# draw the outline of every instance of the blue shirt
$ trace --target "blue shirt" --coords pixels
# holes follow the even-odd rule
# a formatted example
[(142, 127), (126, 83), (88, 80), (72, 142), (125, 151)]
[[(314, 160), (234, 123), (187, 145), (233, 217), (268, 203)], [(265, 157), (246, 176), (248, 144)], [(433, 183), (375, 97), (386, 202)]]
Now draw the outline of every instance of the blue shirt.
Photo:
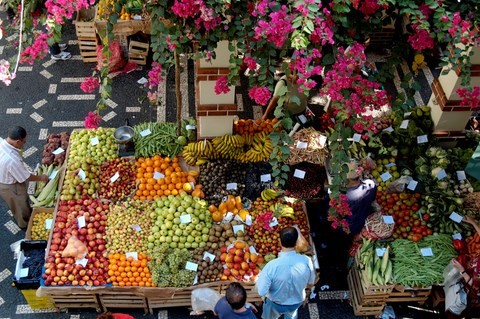
[(351, 211), (352, 215), (347, 217), (346, 219), (349, 225), (350, 232), (354, 235), (360, 233), (365, 223), (366, 218), (373, 212), (372, 204), (376, 197), (377, 189), (375, 182), (373, 180), (367, 179), (355, 187), (349, 187), (346, 194), (349, 207)]
[(219, 319), (256, 319), (255, 315), (249, 307), (245, 311), (241, 312), (236, 312), (233, 310), (228, 302), (225, 297), (222, 297), (217, 303), (214, 308), (214, 312), (218, 315)]
[(309, 257), (299, 254), (294, 251), (281, 252), (278, 258), (267, 263), (260, 273), (257, 282), (258, 292), (260, 296), (265, 296), (274, 302), (281, 305), (292, 305), (302, 303), (306, 296), (305, 289), (308, 284), (314, 284), (315, 277), (315, 273), (312, 261)]

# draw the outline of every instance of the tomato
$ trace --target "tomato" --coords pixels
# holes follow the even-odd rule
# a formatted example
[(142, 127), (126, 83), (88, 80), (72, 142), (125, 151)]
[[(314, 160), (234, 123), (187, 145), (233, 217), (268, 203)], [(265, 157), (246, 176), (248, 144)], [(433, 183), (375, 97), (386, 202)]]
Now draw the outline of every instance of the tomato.
[(414, 221), (414, 225), (416, 226), (419, 226), (421, 223), (419, 219), (415, 219)]
[(415, 234), (412, 236), (412, 240), (415, 242), (417, 242), (421, 240), (422, 238), (422, 236), (418, 234)]
[(421, 198), (421, 194), (419, 193), (415, 193), (414, 196), (416, 199), (420, 199)]
[(433, 230), (432, 229), (428, 229), (427, 232), (428, 235), (432, 235), (433, 234)]
[(422, 231), (421, 235), (422, 233), (422, 236), (427, 236), (427, 231)]
[(403, 211), (399, 211), (401, 212), (398, 212), (398, 216), (401, 218), (403, 218), (405, 214)]
[(419, 210), (420, 206), (418, 204), (414, 204), (411, 206), (412, 210), (412, 211), (417, 212)]
[(402, 235), (401, 235), (403, 239), (406, 239), (408, 237), (407, 233), (402, 233)]
[(406, 215), (405, 215), (403, 219), (406, 221), (409, 221), (410, 220), (410, 216)]
[(423, 218), (423, 220), (427, 222), (428, 221), (429, 221), (431, 216), (428, 214), (424, 214), (422, 218)]
[(413, 236), (415, 235), (411, 235), (411, 234), (407, 236), (408, 241), (409, 240), (413, 240)]
[(402, 223), (401, 221), (401, 226), (406, 227), (408, 226), (408, 222), (407, 221), (403, 221)]

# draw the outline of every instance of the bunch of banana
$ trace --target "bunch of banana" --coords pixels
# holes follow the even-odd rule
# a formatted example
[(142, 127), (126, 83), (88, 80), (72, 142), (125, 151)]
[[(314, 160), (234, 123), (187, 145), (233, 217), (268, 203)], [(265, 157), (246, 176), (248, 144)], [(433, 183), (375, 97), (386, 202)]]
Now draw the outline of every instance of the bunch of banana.
[(264, 132), (261, 132), (254, 135), (253, 138), (250, 136), (245, 136), (245, 144), (249, 146), (249, 149), (238, 159), (243, 162), (254, 162), (267, 161), (269, 158), (273, 150), (273, 148), (271, 144), (271, 140), (268, 133)]
[(279, 193), (273, 189), (266, 188), (268, 189), (264, 189), (261, 193), (261, 197), (263, 201), (269, 201), (275, 199), (279, 196), (280, 196), (280, 193)]
[(294, 209), (288, 205), (280, 203), (279, 204), (278, 202), (271, 205), (270, 205), (269, 209), (273, 212), (276, 217), (288, 217), (293, 219), (295, 218), (294, 213)]
[(365, 151), (366, 143), (362, 140), (361, 139), (358, 143), (356, 142), (351, 143), (349, 148), (346, 151), (347, 155), (352, 159), (362, 159), (367, 157), (367, 152)]
[(191, 166), (204, 164), (208, 159), (216, 159), (217, 157), (214, 146), (212, 142), (208, 140), (203, 140), (201, 141), (193, 142), (186, 145), (183, 150), (182, 155), (186, 163)]
[(232, 159), (236, 159), (241, 156), (245, 142), (245, 138), (240, 135), (224, 135), (220, 137), (215, 137), (212, 141), (216, 152), (220, 158)]

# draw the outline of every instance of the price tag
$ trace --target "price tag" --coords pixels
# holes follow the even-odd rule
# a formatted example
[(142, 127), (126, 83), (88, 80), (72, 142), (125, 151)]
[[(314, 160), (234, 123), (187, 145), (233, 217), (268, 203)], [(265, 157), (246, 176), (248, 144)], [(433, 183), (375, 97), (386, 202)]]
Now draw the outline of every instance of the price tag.
[(237, 234), (238, 231), (240, 231), (244, 232), (245, 228), (244, 230), (244, 226), (243, 224), (241, 225), (233, 225), (233, 228), (232, 226), (234, 234)]
[(383, 182), (387, 181), (388, 180), (393, 177), (392, 176), (390, 173), (391, 172), (387, 172), (385, 173), (384, 173), (381, 175), (380, 176)]
[(361, 134), (355, 133), (353, 136), (353, 141), (358, 143), (359, 141), (360, 143), (361, 138)]
[(457, 223), (458, 223), (462, 222), (463, 218), (464, 217), (455, 212), (452, 212), (449, 217), (452, 220)]
[(208, 258), (210, 259), (210, 263), (212, 263), (214, 260), (216, 256), (212, 254), (207, 251), (206, 251), (203, 256), (203, 260), (206, 260)]
[(422, 256), (427, 257), (434, 256), (433, 253), (432, 249), (430, 248), (421, 248), (421, 252)]
[(438, 180), (440, 180), (446, 177), (447, 176), (445, 170), (443, 169), (439, 172), (438, 172), (437, 176), (436, 176)]
[(150, 129), (146, 129), (142, 131), (139, 133), (142, 137), (143, 137), (147, 136), (151, 134), (151, 130)]
[(140, 226), (137, 224), (133, 225), (131, 225), (131, 228), (135, 230), (136, 232), (140, 232), (142, 230)]
[(195, 188), (194, 182), (189, 182), (193, 189), (194, 188)]
[(395, 163), (389, 163), (384, 166), (387, 168), (388, 168), (392, 167), (396, 165)]
[(190, 214), (184, 214), (186, 215), (181, 215), (180, 218), (180, 222), (184, 224), (190, 223), (192, 221), (191, 216)]
[(63, 153), (65, 150), (62, 148), (60, 147), (58, 148), (52, 152), (52, 154), (57, 155)]
[(243, 223), (243, 222), (242, 218), (238, 215), (235, 215), (234, 220), (238, 221)]
[(53, 219), (46, 219), (45, 222), (45, 229), (50, 230), (52, 227)]
[(164, 178), (165, 177), (164, 174), (163, 174), (159, 172), (154, 172), (153, 178), (157, 180), (161, 178)]
[(462, 237), (461, 233), (455, 233), (457, 234), (453, 234), (452, 237), (455, 241), (455, 239), (461, 240), (462, 238)]
[(28, 277), (29, 269), (30, 268), (21, 268), (20, 271), (19, 275), (20, 277), (21, 278)]
[(271, 181), (271, 175), (269, 174), (264, 174), (260, 176), (261, 183), (262, 182), (267, 182)]
[(276, 217), (274, 217), (270, 223), (269, 226), (272, 227), (276, 226), (278, 225), (278, 221)]
[(86, 258), (82, 258), (77, 260), (76, 260), (75, 264), (82, 265), (84, 267), (85, 267), (88, 261), (88, 259)]
[(394, 130), (392, 126), (390, 126), (384, 129), (382, 130), (385, 132), (393, 132)]
[(144, 77), (140, 78), (137, 82), (138, 84), (142, 84), (142, 85), (148, 82), (148, 80)]
[(226, 190), (237, 190), (237, 183), (227, 183), (226, 186)]
[(418, 184), (418, 182), (412, 179), (408, 184), (407, 187), (407, 189), (414, 191), (416, 188)]
[(298, 169), (295, 169), (294, 176), (295, 177), (299, 178), (300, 179), (304, 179), (305, 177), (306, 172)]
[(78, 175), (81, 179), (83, 181), (85, 180), (86, 176), (85, 170), (84, 172), (83, 169), (79, 169), (78, 174)]
[(49, 177), (49, 179), (54, 179), (57, 175), (59, 171), (60, 170), (54, 170)]
[(247, 226), (251, 226), (252, 224), (252, 218), (250, 214), (248, 214), (246, 215), (246, 219), (245, 223)]
[(411, 115), (411, 112), (405, 112), (404, 115), (404, 117), (407, 117)]
[(409, 120), (403, 120), (400, 126), (401, 129), (407, 129), (409, 122)]
[(198, 264), (188, 261), (187, 262), (185, 268), (187, 270), (195, 271), (196, 272), (198, 268)]
[(300, 123), (305, 124), (307, 122), (307, 118), (302, 114), (298, 116), (298, 119), (302, 122)]
[(94, 137), (90, 139), (90, 143), (93, 147), (94, 146), (99, 144), (99, 140), (97, 136)]
[(320, 145), (323, 147), (324, 147), (327, 141), (327, 137), (323, 135), (320, 135), (319, 140)]
[(419, 135), (421, 136), (417, 136), (417, 144), (421, 144), (429, 142), (428, 141), (428, 136), (426, 135)]
[(133, 20), (139, 20), (137, 21), (142, 20), (142, 16), (140, 15), (134, 15)]
[(77, 217), (78, 228), (80, 229), (81, 228), (85, 227), (86, 223), (85, 218), (85, 216), (79, 216), (81, 217)]
[[(194, 279), (193, 284), (194, 285), (196, 285), (198, 282), (198, 274), (197, 274)], [(227, 264), (223, 265), (226, 266), (226, 265)]]
[(383, 215), (382, 217), (385, 224), (394, 224), (394, 220), (392, 216), (388, 215)]
[(194, 125), (186, 125), (186, 130), (195, 130), (196, 128), (196, 126)]
[(120, 176), (118, 172), (116, 172), (110, 179), (110, 180), (113, 184)]
[(255, 253), (256, 255), (257, 252), (254, 246), (249, 246), (249, 249), (250, 253)]
[(387, 248), (376, 248), (376, 253), (378, 257), (383, 257), (385, 253), (386, 249)]
[(306, 149), (308, 145), (308, 143), (306, 142), (298, 141), (296, 145), (296, 148), (301, 149)]
[(138, 253), (136, 252), (128, 252), (125, 254), (127, 259), (130, 257), (131, 257), (135, 260), (138, 260)]
[(465, 171), (456, 171), (457, 177), (458, 180), (461, 181), (466, 179), (466, 176)]

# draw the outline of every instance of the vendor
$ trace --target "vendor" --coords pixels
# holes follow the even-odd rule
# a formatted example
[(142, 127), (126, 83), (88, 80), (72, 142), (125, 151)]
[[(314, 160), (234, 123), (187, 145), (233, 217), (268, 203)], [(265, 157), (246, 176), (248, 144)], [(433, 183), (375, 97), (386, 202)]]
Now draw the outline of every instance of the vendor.
[(302, 92), (301, 94), (299, 91), (300, 87), (297, 83), (298, 75), (294, 74), (283, 75), (276, 84), (273, 96), (268, 105), (262, 118), (264, 120), (266, 120), (271, 112), (274, 110), (281, 96), (280, 93), (282, 89), (286, 87), (287, 91), (285, 94), (285, 99), (283, 103), (284, 112), (289, 116), (294, 117), (305, 113), (307, 106), (308, 97)]
[(348, 203), (351, 213), (346, 219), (348, 223), (351, 235), (355, 238), (361, 231), (367, 218), (373, 211), (372, 205), (376, 199), (377, 187), (374, 181), (369, 179), (363, 180), (360, 179), (361, 174), (361, 170), (355, 160), (347, 164), (349, 169), (346, 177), (348, 178), (347, 186), (347, 192), (346, 194)]

